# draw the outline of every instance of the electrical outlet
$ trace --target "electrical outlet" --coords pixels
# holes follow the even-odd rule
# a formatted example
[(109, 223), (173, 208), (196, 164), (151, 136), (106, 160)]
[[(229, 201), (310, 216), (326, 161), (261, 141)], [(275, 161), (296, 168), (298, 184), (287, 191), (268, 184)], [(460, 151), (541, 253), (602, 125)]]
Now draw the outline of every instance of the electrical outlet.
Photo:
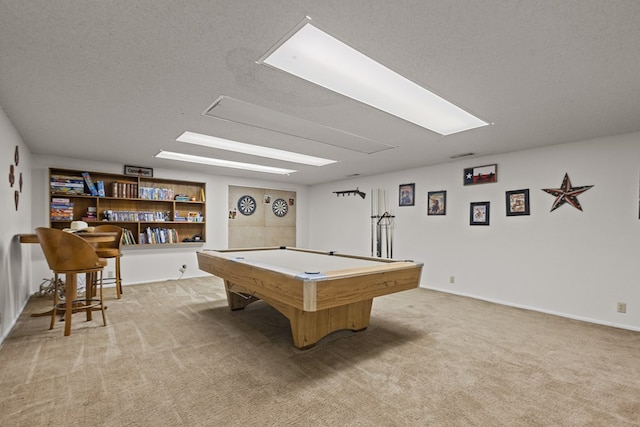
[(455, 276), (451, 275), (453, 276), (450, 276), (449, 281), (450, 284), (455, 284)]
[(617, 303), (617, 312), (620, 313), (626, 313), (626, 303), (619, 303), (621, 302)]
[(178, 270), (180, 273), (184, 273), (186, 271), (187, 267), (186, 263), (185, 265), (182, 265)]
[(107, 278), (114, 278), (114, 272), (112, 270), (108, 270), (110, 271), (107, 271)]

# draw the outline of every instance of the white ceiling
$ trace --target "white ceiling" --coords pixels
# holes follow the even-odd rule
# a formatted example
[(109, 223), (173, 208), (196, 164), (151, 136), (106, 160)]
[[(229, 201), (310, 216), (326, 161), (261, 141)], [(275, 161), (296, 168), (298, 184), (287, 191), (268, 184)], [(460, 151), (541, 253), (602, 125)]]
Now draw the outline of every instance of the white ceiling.
[[(217, 0), (0, 0), (0, 104), (34, 153), (67, 156), (148, 167), (193, 170), (222, 175), (232, 175), (306, 184), (340, 180), (353, 174), (367, 175), (447, 162), (456, 154), (472, 152), (479, 156), (640, 131), (640, 1), (634, 0), (439, 0)], [(494, 124), (486, 127), (444, 137), (255, 62), (307, 14), (323, 29), (395, 71)], [(317, 142), (202, 115), (220, 95), (291, 116), (395, 148), (369, 153), (337, 147), (332, 141)], [(177, 143), (173, 140), (186, 130), (338, 160), (339, 164), (317, 167), (265, 160)], [(152, 157), (161, 149), (297, 169), (297, 174), (281, 176), (179, 163)]]

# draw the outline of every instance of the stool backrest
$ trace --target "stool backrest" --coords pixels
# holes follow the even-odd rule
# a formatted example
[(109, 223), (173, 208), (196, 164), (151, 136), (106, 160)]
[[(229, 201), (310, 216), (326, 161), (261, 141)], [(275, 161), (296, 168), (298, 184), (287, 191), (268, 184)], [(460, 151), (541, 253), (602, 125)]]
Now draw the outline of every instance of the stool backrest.
[(118, 233), (116, 239), (112, 242), (103, 242), (95, 243), (95, 248), (120, 248), (122, 239), (122, 235), (124, 230), (120, 227), (115, 225), (109, 224), (105, 224), (103, 225), (99, 225), (94, 228), (94, 232), (114, 232)]
[(39, 241), (50, 269), (55, 272), (76, 271), (88, 270), (101, 267), (102, 265), (99, 260), (92, 245), (82, 238), (73, 234), (57, 229), (40, 227), (35, 229)]

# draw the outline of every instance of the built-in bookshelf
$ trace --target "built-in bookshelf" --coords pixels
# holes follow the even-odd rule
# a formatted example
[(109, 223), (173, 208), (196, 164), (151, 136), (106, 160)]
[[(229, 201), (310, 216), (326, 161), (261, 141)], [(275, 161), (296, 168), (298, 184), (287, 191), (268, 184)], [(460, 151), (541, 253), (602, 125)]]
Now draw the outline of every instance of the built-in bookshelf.
[(147, 177), (141, 177), (89, 171), (51, 168), (49, 172), (50, 190), (50, 226), (59, 229), (69, 228), (72, 221), (85, 221), (90, 227), (107, 223), (117, 225), (125, 229), (123, 243), (129, 245), (149, 245), (200, 244), (206, 241), (205, 208), (206, 183)]

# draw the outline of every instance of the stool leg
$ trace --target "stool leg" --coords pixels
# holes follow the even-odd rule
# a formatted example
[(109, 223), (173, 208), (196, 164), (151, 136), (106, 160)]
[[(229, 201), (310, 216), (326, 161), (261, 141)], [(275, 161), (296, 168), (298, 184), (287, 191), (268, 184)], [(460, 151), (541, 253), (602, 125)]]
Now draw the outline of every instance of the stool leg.
[(66, 273), (65, 294), (65, 298), (66, 302), (65, 307), (65, 326), (64, 335), (69, 336), (71, 332), (71, 325), (73, 309), (73, 303), (77, 298), (77, 273)]
[(105, 309), (103, 295), (103, 272), (102, 270), (95, 274), (99, 275), (99, 287), (100, 309), (101, 309), (104, 326), (107, 326), (107, 323)]
[[(93, 287), (94, 275), (91, 273), (86, 273), (85, 286), (85, 305), (89, 307), (92, 303), (93, 295), (94, 294)], [(92, 321), (92, 309), (88, 308), (86, 311), (86, 315), (87, 321)]]
[(120, 265), (120, 256), (115, 257), (116, 277), (116, 281), (115, 279), (117, 298), (121, 300), (122, 288), (121, 278)]
[(56, 272), (54, 275), (54, 284), (53, 302), (52, 315), (50, 325), (50, 330), (54, 328), (56, 316), (57, 315), (58, 295), (59, 290), (58, 285), (58, 275)]

